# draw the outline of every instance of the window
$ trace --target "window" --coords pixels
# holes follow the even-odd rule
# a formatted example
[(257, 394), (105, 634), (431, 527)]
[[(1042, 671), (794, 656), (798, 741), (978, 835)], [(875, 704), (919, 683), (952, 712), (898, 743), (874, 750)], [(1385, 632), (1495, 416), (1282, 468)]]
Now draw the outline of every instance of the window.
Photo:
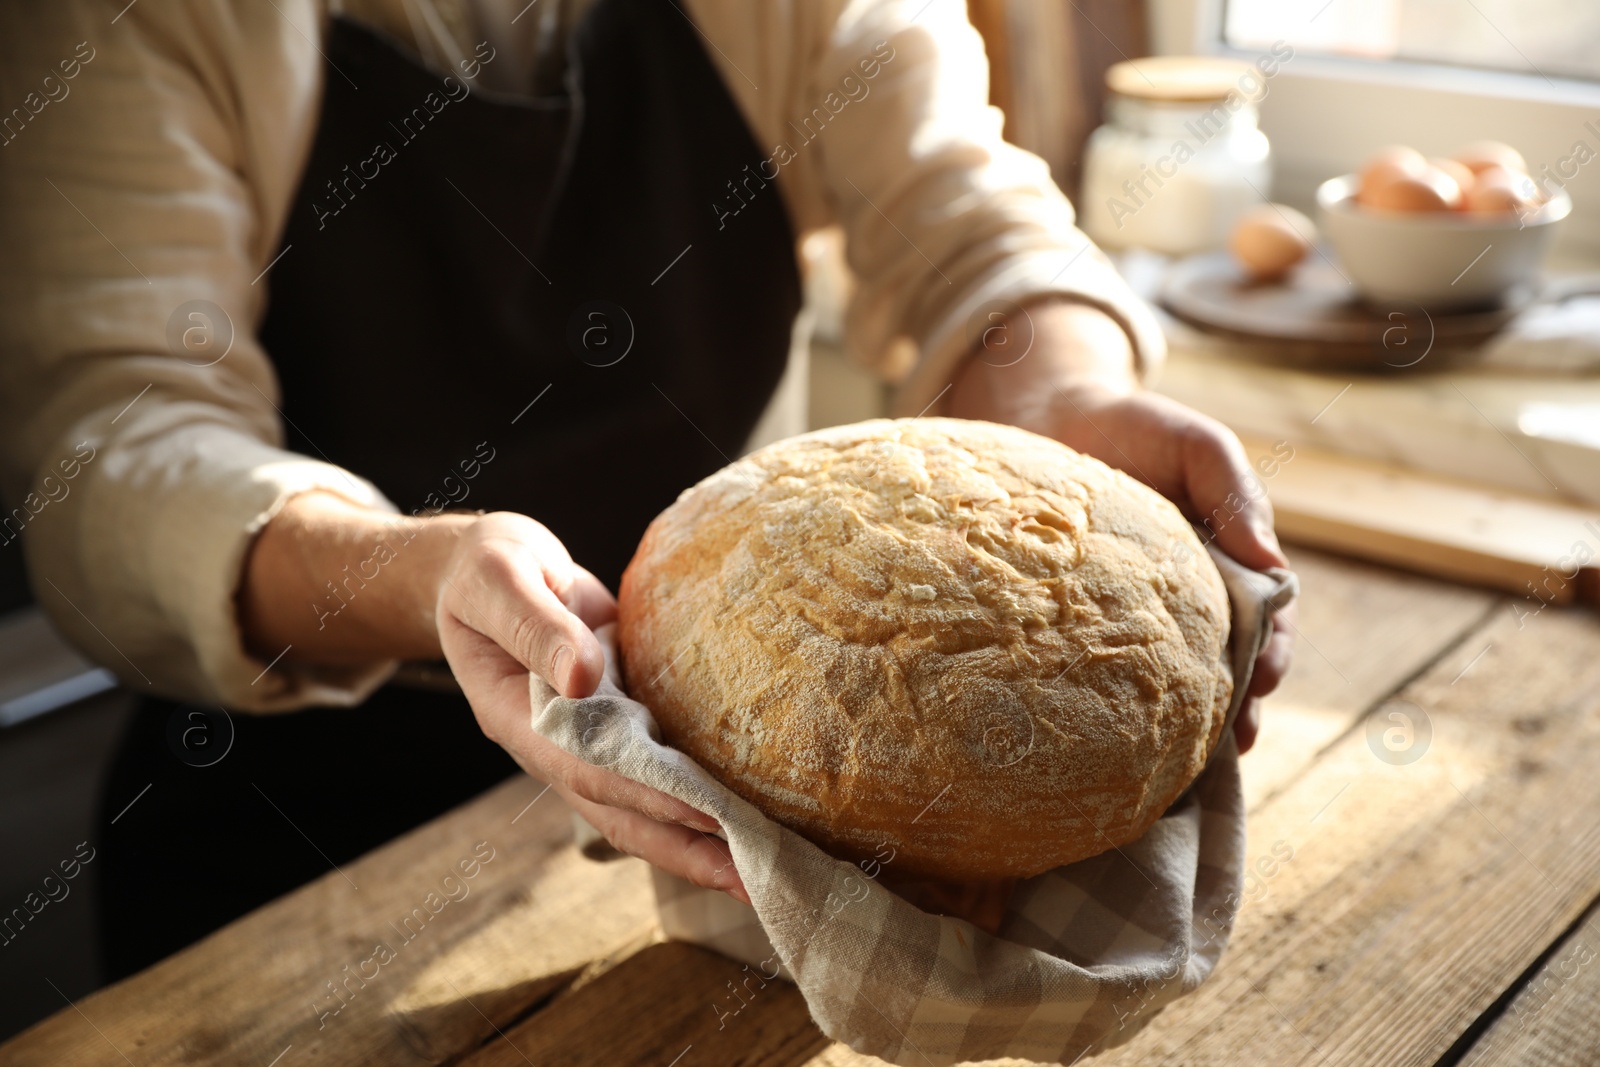
[(1228, 0), (1222, 36), (1231, 47), (1257, 49), (1280, 39), (1306, 52), (1374, 59), (1395, 59), (1517, 72), (1550, 79), (1565, 78), (1600, 80), (1600, 5), (1593, 0), (1308, 0), (1286, 3), (1282, 0)]
[(1293, 59), (1282, 63), (1261, 106), (1261, 126), (1273, 146), (1274, 198), (1308, 210), (1320, 181), (1355, 169), (1368, 154), (1393, 143), (1411, 144), (1429, 155), (1445, 155), (1471, 140), (1494, 139), (1516, 146), (1536, 175), (1556, 174), (1574, 200), (1574, 212), (1557, 236), (1554, 261), (1563, 268), (1593, 271), (1600, 262), (1600, 0), (1149, 0), (1153, 49), (1158, 54), (1222, 54), (1252, 62), (1281, 40), (1293, 48)]

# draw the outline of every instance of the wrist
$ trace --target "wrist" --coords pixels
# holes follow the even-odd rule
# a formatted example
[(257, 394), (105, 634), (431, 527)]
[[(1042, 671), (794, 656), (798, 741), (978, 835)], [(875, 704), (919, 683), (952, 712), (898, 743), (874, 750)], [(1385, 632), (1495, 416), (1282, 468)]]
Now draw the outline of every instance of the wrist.
[(1100, 308), (1062, 297), (1052, 297), (1023, 310), (1034, 320), (1038, 344), (1048, 356), (1046, 361), (1054, 387), (1068, 392), (1129, 394), (1139, 388), (1135, 354), (1128, 334), (1119, 321)]
[[(437, 622), (438, 603), (455, 553), (465, 533), (481, 519), (481, 513), (443, 512), (409, 516), (381, 513), (367, 533), (368, 550), (361, 565), (363, 573), (379, 572), (368, 588), (385, 594), (374, 598), (362, 622), (377, 627), (384, 640), (393, 642), (396, 659), (442, 659)], [(396, 580), (391, 589), (379, 590), (383, 571), (391, 571)]]
[(435, 613), (441, 582), (457, 539), (478, 517), (454, 514), (405, 516), (357, 505), (332, 492), (312, 491), (292, 498), (258, 535), (248, 557), (238, 608), (248, 647), (269, 659), (288, 648), (287, 661), (343, 664), (399, 659), (435, 659), (441, 656)]
[(1130, 338), (1117, 320), (1096, 307), (1062, 298), (1048, 298), (1016, 309), (997, 329), (989, 328), (955, 376), (947, 409), (951, 415), (1007, 423), (1054, 436), (1063, 420), (1079, 409), (1089, 409), (1135, 393), (1139, 388)]

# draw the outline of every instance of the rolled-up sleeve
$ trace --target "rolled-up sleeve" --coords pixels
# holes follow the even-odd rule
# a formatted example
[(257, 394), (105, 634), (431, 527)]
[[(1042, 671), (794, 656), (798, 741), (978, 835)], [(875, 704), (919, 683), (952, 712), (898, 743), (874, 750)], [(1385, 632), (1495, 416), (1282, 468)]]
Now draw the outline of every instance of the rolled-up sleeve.
[[(988, 70), (982, 39), (968, 21), (963, 0), (838, 0), (803, 4), (792, 0), (692, 0), (690, 7), (764, 151), (773, 153), (761, 173), (776, 176), (799, 230), (841, 223), (857, 287), (846, 317), (846, 344), (859, 358), (902, 380), (895, 407), (912, 415), (935, 401), (972, 349), (987, 312), (1057, 295), (1101, 308), (1122, 325), (1132, 345), (1141, 375), (1148, 378), (1165, 357), (1164, 339), (1151, 310), (1128, 288), (1104, 254), (1075, 226), (1074, 213), (1041, 159), (1002, 140), (1002, 114), (988, 104)], [(897, 367), (894, 354), (903, 338), (915, 347), (909, 367)], [(748, 174), (729, 178), (747, 186)]]
[(284, 450), (273, 370), (255, 338), (290, 191), (309, 144), (320, 88), (315, 35), (320, 13), (311, 1), (143, 3), (125, 8), (82, 0), (54, 0), (5, 17), (0, 100), (45, 102), (0, 145), (0, 451), (9, 512), (0, 551), (26, 550), (37, 600), (68, 639), (135, 689), (257, 711), (359, 702), (392, 671), (392, 663), (350, 668), (271, 667), (245, 650), (235, 601), (251, 539), (293, 495), (327, 490), (368, 506), (392, 507), (373, 486), (345, 470)]

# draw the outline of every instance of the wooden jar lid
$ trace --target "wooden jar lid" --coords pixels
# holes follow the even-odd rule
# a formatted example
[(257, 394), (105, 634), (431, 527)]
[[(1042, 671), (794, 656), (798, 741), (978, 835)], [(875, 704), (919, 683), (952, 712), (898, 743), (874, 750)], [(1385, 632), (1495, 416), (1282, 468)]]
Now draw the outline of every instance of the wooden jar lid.
[(1157, 56), (1118, 62), (1106, 71), (1106, 86), (1117, 95), (1159, 102), (1205, 102), (1222, 100), (1231, 92), (1239, 90), (1238, 81), (1252, 67), (1240, 61), (1206, 56)]

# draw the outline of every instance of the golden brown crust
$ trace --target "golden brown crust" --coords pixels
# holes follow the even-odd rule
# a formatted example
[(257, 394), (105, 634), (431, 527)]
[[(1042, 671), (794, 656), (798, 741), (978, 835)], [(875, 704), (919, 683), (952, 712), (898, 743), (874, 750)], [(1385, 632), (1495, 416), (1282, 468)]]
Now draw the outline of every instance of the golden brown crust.
[(621, 584), (619, 636), (628, 691), (652, 710), (666, 738), (740, 796), (837, 856), (859, 859), (894, 849), (897, 873), (954, 881), (1031, 876), (1138, 838), (1195, 778), (1220, 736), (1232, 686), (1226, 655), (1230, 608), (1220, 576), (1179, 511), (1150, 488), (1054, 441), (1011, 427), (955, 419), (877, 420), (815, 432), (764, 448), (690, 488), (651, 524)]

